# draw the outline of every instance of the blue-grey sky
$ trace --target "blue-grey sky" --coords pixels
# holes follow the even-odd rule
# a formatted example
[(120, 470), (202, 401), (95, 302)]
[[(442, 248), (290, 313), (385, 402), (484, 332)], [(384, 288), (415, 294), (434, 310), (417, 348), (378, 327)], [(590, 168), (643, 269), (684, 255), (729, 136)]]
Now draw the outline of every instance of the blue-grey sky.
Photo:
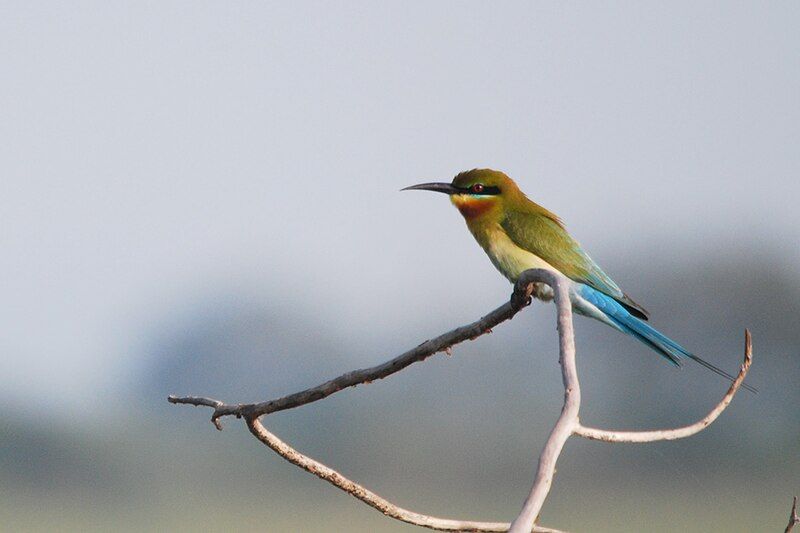
[[(0, 376), (0, 396), (19, 402), (58, 396), (68, 412), (91, 404), (96, 394), (123, 388), (140, 366), (148, 337), (219, 294), (282, 298), (277, 305), (312, 301), (310, 320), (330, 321), (355, 331), (373, 323), (375, 337), (438, 317), (438, 324), (469, 320), (506, 298), (509, 289), (467, 234), (459, 217), (442, 196), (397, 192), (400, 187), (482, 165), (505, 170), (536, 200), (560, 214), (589, 251), (607, 268), (637, 263), (639, 298), (649, 276), (669, 276), (688, 254), (716, 254), (743, 242), (760, 242), (784, 253), (788, 270), (799, 274), (800, 215), (796, 205), (800, 190), (800, 3), (749, 3), (309, 2), (3, 2), (0, 6), (0, 266)], [(647, 263), (651, 250), (663, 250), (657, 265)]]

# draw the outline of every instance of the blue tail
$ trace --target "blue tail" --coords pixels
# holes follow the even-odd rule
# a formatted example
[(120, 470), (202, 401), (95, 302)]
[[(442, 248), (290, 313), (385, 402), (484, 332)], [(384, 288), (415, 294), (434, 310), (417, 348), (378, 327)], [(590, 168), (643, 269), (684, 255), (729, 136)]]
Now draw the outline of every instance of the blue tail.
[[(642, 342), (658, 353), (675, 366), (680, 366), (683, 359), (690, 359), (728, 380), (733, 381), (735, 377), (721, 369), (690, 352), (643, 321), (635, 317), (623, 306), (612, 298), (586, 285), (581, 285), (577, 292), (587, 301), (596, 307), (612, 326)], [(756, 393), (757, 390), (743, 383), (742, 387)], [(594, 313), (583, 313), (592, 317)], [(580, 308), (575, 310), (581, 312)]]

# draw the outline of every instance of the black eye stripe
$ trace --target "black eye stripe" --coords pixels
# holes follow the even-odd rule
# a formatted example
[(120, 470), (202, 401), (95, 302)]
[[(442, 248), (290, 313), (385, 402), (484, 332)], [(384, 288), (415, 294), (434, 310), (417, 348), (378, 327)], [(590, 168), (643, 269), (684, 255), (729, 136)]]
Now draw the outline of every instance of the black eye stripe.
[(493, 195), (499, 195), (501, 192), (499, 187), (493, 186), (488, 186), (484, 185), (483, 189), (480, 193), (476, 193), (472, 190), (472, 186), (463, 188), (465, 187), (459, 188), (466, 194), (473, 194), (473, 195), (477, 194), (482, 196)]

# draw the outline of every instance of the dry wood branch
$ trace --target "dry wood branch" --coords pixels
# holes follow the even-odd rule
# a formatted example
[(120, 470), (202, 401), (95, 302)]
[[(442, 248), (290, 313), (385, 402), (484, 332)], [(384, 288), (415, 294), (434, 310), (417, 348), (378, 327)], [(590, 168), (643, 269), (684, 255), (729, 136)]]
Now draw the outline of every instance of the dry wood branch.
[(585, 427), (579, 423), (579, 413), (581, 397), (579, 381), (576, 368), (574, 337), (569, 289), (569, 282), (561, 276), (529, 271), (522, 274), (521, 283), (540, 281), (553, 287), (557, 307), (560, 357), (565, 395), (561, 414), (545, 445), (540, 457), (534, 484), (521, 512), (512, 524), (509, 533), (522, 533), (530, 530), (537, 519), (552, 484), (557, 460), (567, 439), (574, 434), (592, 439), (613, 442), (648, 442), (683, 438), (700, 432), (713, 422), (727, 407), (742, 384), (752, 363), (752, 345), (750, 332), (745, 330), (745, 351), (744, 362), (737, 377), (732, 383), (722, 400), (702, 419), (694, 424), (681, 428), (641, 432), (618, 432)]
[(704, 417), (693, 424), (678, 428), (646, 431), (622, 431), (606, 430), (588, 427), (578, 424), (574, 431), (575, 434), (588, 439), (617, 443), (643, 443), (667, 440), (674, 440), (689, 437), (703, 430), (716, 420), (731, 402), (736, 393), (742, 385), (752, 363), (752, 341), (750, 331), (745, 329), (745, 338), (744, 361), (736, 378), (731, 384), (728, 390), (719, 403)]
[(578, 418), (581, 396), (575, 358), (575, 348), (571, 305), (569, 291), (569, 283), (564, 277), (547, 272), (545, 276), (537, 271), (527, 271), (522, 275), (523, 283), (529, 279), (528, 274), (535, 274), (539, 280), (553, 287), (555, 303), (557, 307), (557, 325), (559, 340), (560, 361), (565, 392), (563, 408), (558, 420), (547, 441), (539, 458), (534, 484), (522, 510), (509, 529), (509, 533), (524, 533), (532, 529), (550, 489), (555, 473), (556, 463), (565, 443), (578, 424)]
[(510, 300), (475, 322), (457, 328), (420, 344), (416, 347), (384, 363), (368, 368), (348, 372), (314, 387), (273, 400), (257, 403), (229, 405), (213, 399), (201, 397), (168, 397), (169, 403), (213, 407), (214, 411), (211, 420), (217, 429), (222, 430), (220, 418), (226, 416), (253, 418), (279, 411), (297, 407), (323, 399), (340, 390), (387, 377), (417, 362), (423, 361), (437, 352), (446, 351), (455, 345), (467, 340), (473, 340), (489, 332), (495, 326), (510, 319), (530, 302), (530, 288), (526, 285), (517, 284)]
[[(250, 432), (261, 442), (291, 463), (328, 482), (388, 516), (407, 523), (436, 530), (445, 531), (504, 532), (508, 530), (510, 524), (499, 522), (484, 522), (468, 521), (440, 518), (414, 512), (395, 505), (359, 484), (347, 478), (335, 470), (299, 452), (267, 430), (259, 419), (247, 419), (246, 420)], [(561, 533), (557, 530), (538, 526), (532, 530), (539, 533)]]
[(799, 522), (800, 524), (800, 517), (797, 512), (797, 498), (796, 495), (793, 499), (793, 503), (790, 514), (789, 522), (786, 528), (784, 533), (790, 533)]
[[(516, 285), (510, 301), (479, 320), (422, 343), (417, 347), (381, 365), (348, 373), (315, 387), (275, 400), (254, 404), (227, 405), (220, 401), (204, 397), (168, 397), (171, 403), (210, 407), (215, 410), (211, 421), (221, 430), (219, 417), (231, 415), (244, 419), (251, 433), (263, 443), (288, 461), (330, 483), (388, 516), (409, 523), (437, 530), (490, 532), (505, 531), (511, 526), (507, 523), (466, 521), (438, 518), (410, 511), (395, 505), (342, 475), (331, 468), (299, 452), (268, 431), (260, 421), (260, 417), (266, 414), (303, 405), (326, 397), (344, 388), (386, 377), (439, 351), (447, 350), (454, 345), (468, 339), (473, 339), (490, 331), (492, 327), (511, 318), (530, 302), (532, 285), (541, 276), (548, 280), (553, 276), (545, 271), (529, 271), (530, 282), (521, 282)], [(547, 533), (562, 533), (558, 530), (531, 525), (528, 531)]]
[[(575, 349), (570, 296), (571, 282), (561, 275), (545, 270), (535, 269), (524, 272), (515, 286), (510, 302), (499, 307), (479, 320), (429, 340), (383, 364), (345, 374), (312, 388), (267, 402), (231, 405), (206, 397), (168, 397), (171, 403), (210, 407), (214, 409), (211, 421), (221, 430), (220, 418), (226, 415), (244, 419), (251, 433), (263, 443), (288, 461), (330, 483), (390, 517), (412, 524), (439, 530), (493, 532), (506, 530), (518, 533), (558, 531), (534, 525), (552, 484), (557, 460), (567, 439), (573, 434), (592, 439), (610, 442), (645, 442), (683, 438), (697, 433), (712, 423), (727, 407), (743, 382), (752, 362), (752, 347), (749, 331), (745, 332), (745, 359), (738, 375), (723, 398), (707, 416), (694, 424), (681, 428), (640, 432), (620, 432), (584, 427), (579, 423), (580, 388), (575, 359)], [(304, 405), (324, 398), (342, 389), (389, 376), (440, 351), (448, 351), (453, 345), (482, 335), (498, 324), (511, 318), (528, 303), (535, 283), (545, 283), (553, 289), (557, 308), (560, 361), (565, 392), (563, 410), (540, 455), (534, 484), (521, 512), (512, 524), (464, 521), (438, 518), (413, 512), (395, 505), (323, 464), (299, 452), (268, 431), (259, 420), (263, 415)], [(787, 532), (798, 522), (795, 502)]]

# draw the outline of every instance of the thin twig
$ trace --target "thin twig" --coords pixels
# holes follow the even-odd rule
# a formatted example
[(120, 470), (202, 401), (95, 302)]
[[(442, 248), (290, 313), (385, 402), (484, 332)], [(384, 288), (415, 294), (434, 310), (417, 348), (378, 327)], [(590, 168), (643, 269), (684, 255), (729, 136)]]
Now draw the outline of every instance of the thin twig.
[[(436, 530), (444, 531), (506, 532), (509, 527), (509, 523), (468, 521), (440, 518), (414, 512), (395, 505), (359, 484), (347, 478), (335, 470), (301, 453), (266, 429), (259, 419), (246, 418), (249, 430), (256, 438), (289, 462), (332, 484), (389, 517), (411, 524)], [(539, 533), (563, 533), (558, 530), (536, 526), (533, 531)]]
[(800, 517), (797, 512), (797, 495), (793, 499), (793, 503), (792, 508), (790, 514), (789, 522), (786, 528), (784, 533), (790, 533), (799, 522), (800, 524)]
[(387, 377), (413, 364), (424, 360), (438, 352), (449, 350), (453, 346), (467, 340), (473, 340), (487, 333), (495, 326), (510, 319), (530, 302), (530, 291), (528, 287), (518, 284), (515, 288), (510, 301), (502, 305), (477, 321), (457, 328), (420, 344), (416, 347), (386, 362), (369, 368), (348, 372), (314, 387), (276, 399), (258, 403), (228, 405), (220, 401), (202, 397), (168, 397), (169, 403), (214, 407), (214, 411), (211, 420), (217, 429), (222, 429), (219, 419), (224, 416), (252, 418), (300, 406), (323, 399), (343, 389)]
[(559, 337), (560, 364), (562, 369), (562, 378), (565, 391), (564, 402), (561, 413), (539, 457), (537, 471), (531, 491), (523, 506), (522, 510), (509, 529), (509, 533), (526, 533), (533, 527), (551, 487), (555, 472), (557, 460), (565, 443), (572, 434), (578, 423), (581, 396), (575, 358), (575, 348), (569, 282), (562, 276), (548, 272), (528, 271), (522, 274), (527, 280), (529, 273), (535, 276), (536, 280), (547, 284), (552, 287), (557, 308), (557, 326)]
[(584, 426), (579, 423), (573, 433), (588, 439), (617, 443), (643, 443), (667, 440), (674, 440), (688, 437), (701, 431), (715, 421), (731, 402), (734, 396), (741, 386), (752, 364), (752, 341), (750, 331), (745, 329), (745, 338), (744, 361), (737, 376), (721, 400), (706, 416), (694, 423), (680, 428), (645, 431), (619, 431), (598, 429)]

